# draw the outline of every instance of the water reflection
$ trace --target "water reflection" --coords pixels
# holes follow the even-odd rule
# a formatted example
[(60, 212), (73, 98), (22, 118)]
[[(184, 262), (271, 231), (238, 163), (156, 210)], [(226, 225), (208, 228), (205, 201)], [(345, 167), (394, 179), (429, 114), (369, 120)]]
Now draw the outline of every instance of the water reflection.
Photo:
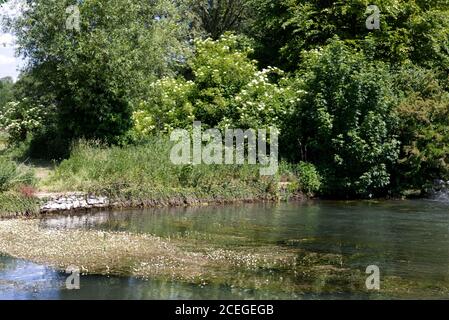
[[(68, 290), (65, 286), (66, 274), (56, 271), (51, 268), (25, 261), (4, 256), (0, 256), (0, 300), (66, 300), (83, 299), (96, 300), (100, 299), (123, 300), (129, 299), (138, 300), (147, 300), (170, 299), (176, 300), (195, 299), (272, 299), (277, 297), (272, 294), (247, 290), (235, 289), (211, 285), (204, 287), (178, 283), (170, 281), (148, 281), (135, 278), (92, 276), (81, 276), (80, 283), (80, 290)], [(280, 295), (276, 298), (291, 299), (291, 296)]]

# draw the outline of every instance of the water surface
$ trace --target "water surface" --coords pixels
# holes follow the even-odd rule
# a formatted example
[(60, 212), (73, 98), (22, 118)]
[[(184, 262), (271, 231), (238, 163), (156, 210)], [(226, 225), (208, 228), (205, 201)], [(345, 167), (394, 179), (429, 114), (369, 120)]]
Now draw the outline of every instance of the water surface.
[[(224, 285), (211, 285), (201, 286), (177, 282), (94, 276), (82, 276), (81, 281), (81, 290), (65, 290), (65, 275), (46, 267), (7, 257), (0, 257), (0, 298), (13, 299), (100, 299), (104, 298), (119, 299), (304, 299), (320, 298), (327, 299), (401, 298), (405, 297), (446, 299), (449, 285), (449, 205), (438, 201), (394, 201), (346, 202), (312, 201), (305, 203), (262, 204), (196, 208), (136, 210), (117, 212), (100, 212), (92, 214), (44, 218), (40, 224), (42, 228), (79, 228), (154, 234), (165, 238), (180, 239), (186, 242), (199, 239), (219, 248), (238, 250), (247, 250), (267, 247), (291, 250), (299, 255), (308, 252), (339, 257), (335, 265), (363, 275), (367, 265), (378, 265), (381, 271), (381, 291), (377, 293), (356, 289), (364, 286), (359, 278), (346, 279), (343, 287), (334, 279), (336, 291), (332, 291), (333, 284), (322, 277), (315, 282), (309, 279), (310, 291), (305, 287), (301, 292), (275, 289), (234, 288)], [(272, 270), (266, 275), (259, 271), (236, 273), (241, 277), (248, 277), (248, 282), (255, 278), (276, 281), (277, 277), (289, 278), (292, 283), (304, 279), (293, 275), (292, 270)], [(316, 264), (330, 264), (317, 259)], [(382, 280), (388, 290), (382, 291)], [(223, 277), (233, 277), (226, 273)]]

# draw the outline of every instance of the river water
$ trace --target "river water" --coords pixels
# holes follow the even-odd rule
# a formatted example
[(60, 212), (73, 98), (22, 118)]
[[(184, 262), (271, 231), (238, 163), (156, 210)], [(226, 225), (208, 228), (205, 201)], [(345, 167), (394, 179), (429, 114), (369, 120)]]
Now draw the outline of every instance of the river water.
[[(45, 218), (40, 221), (42, 228), (79, 228), (154, 234), (164, 238), (190, 239), (192, 234), (206, 238), (220, 246), (236, 250), (241, 248), (270, 246), (276, 248), (287, 248), (293, 252), (310, 252), (338, 256), (342, 268), (365, 275), (366, 266), (375, 265), (380, 269), (381, 290), (375, 292), (351, 288), (365, 287), (359, 278), (345, 279), (345, 285), (340, 287), (338, 282), (329, 282), (323, 287), (323, 279), (309, 281), (310, 286), (296, 293), (295, 289), (285, 291), (268, 287), (260, 289), (227, 286), (219, 284), (202, 286), (172, 281), (144, 280), (128, 277), (81, 276), (81, 290), (66, 290), (65, 285), (66, 274), (54, 270), (48, 267), (5, 256), (0, 256), (0, 299), (315, 299), (366, 299), (389, 298), (449, 298), (449, 204), (437, 201), (364, 201), (349, 202), (313, 201), (302, 203), (260, 204), (194, 208), (135, 210), (115, 212), (100, 212), (91, 214)], [(292, 278), (291, 282), (300, 281), (298, 277), (291, 277), (291, 270), (274, 270), (267, 281), (275, 281), (275, 276)], [(318, 259), (310, 267), (319, 267), (314, 264), (324, 263)], [(255, 276), (248, 275), (248, 282)], [(352, 287), (350, 281), (358, 281)]]

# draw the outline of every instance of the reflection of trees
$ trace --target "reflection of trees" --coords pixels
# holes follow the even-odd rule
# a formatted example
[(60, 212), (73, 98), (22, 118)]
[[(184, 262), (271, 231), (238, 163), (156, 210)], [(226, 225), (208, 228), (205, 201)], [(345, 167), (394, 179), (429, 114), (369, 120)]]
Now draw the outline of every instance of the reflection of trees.
[(194, 299), (201, 300), (214, 299), (218, 300), (223, 299), (240, 298), (245, 299), (258, 298), (258, 294), (244, 290), (237, 289), (216, 285), (208, 285), (204, 287), (171, 281), (142, 280), (135, 278), (121, 278), (115, 277), (111, 278), (92, 276), (81, 277), (81, 290), (75, 290), (71, 291), (62, 289), (59, 293), (61, 299), (121, 299), (125, 300), (130, 299), (136, 300), (165, 299)]

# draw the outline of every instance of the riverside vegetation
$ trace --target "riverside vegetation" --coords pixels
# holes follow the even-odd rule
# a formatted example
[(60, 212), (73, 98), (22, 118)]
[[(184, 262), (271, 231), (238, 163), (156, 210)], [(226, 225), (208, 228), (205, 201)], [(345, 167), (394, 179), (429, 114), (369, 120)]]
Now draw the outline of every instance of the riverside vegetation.
[[(28, 59), (17, 82), (8, 78), (0, 79), (0, 217), (8, 217), (17, 213), (37, 214), (40, 203), (35, 193), (77, 191), (108, 196), (133, 206), (142, 206), (151, 201), (164, 205), (284, 199), (299, 194), (345, 199), (383, 197), (425, 196), (436, 179), (449, 181), (449, 50), (449, 5), (448, 1), (382, 0), (380, 30), (366, 30), (366, 1), (222, 0), (211, 3), (205, 0), (110, 1), (90, 0), (79, 4), (81, 18), (79, 28), (66, 29), (68, 0), (44, 0), (23, 8), (18, 17), (1, 16), (2, 26), (17, 37), (17, 51)], [(261, 177), (255, 165), (173, 165), (169, 160), (171, 145), (168, 135), (176, 129), (188, 129), (198, 120), (207, 128), (266, 129), (275, 125), (279, 130), (280, 168), (275, 176)], [(8, 238), (10, 228), (28, 228), (37, 238), (35, 222), (12, 221), (2, 224), (3, 236)], [(19, 255), (11, 237), (4, 250)], [(78, 235), (94, 242), (99, 234)], [(135, 238), (136, 243), (155, 240)], [(184, 257), (196, 260), (198, 255)]]
[[(364, 1), (279, 1), (256, 0), (238, 1), (220, 0), (205, 12), (206, 0), (178, 1), (159, 0), (150, 5), (140, 0), (130, 7), (125, 0), (105, 4), (100, 0), (79, 4), (81, 16), (79, 30), (65, 29), (67, 1), (46, 1), (23, 9), (22, 16), (3, 19), (4, 26), (17, 35), (18, 51), (28, 56), (28, 62), (16, 84), (7, 79), (1, 81), (0, 122), (11, 151), (22, 145), (22, 160), (32, 158), (46, 159), (75, 163), (79, 149), (71, 149), (80, 140), (99, 141), (102, 151), (121, 158), (119, 148), (140, 154), (152, 137), (167, 135), (175, 129), (189, 129), (194, 121), (200, 121), (207, 128), (267, 129), (273, 125), (280, 130), (279, 149), (281, 158), (292, 167), (301, 167), (301, 161), (318, 174), (321, 183), (306, 188), (319, 195), (338, 198), (363, 198), (407, 195), (411, 192), (424, 195), (436, 179), (448, 180), (448, 153), (447, 140), (449, 99), (447, 73), (449, 25), (445, 18), (449, 5), (444, 1), (430, 3), (419, 1), (383, 1), (381, 8), (380, 30), (367, 30), (364, 23), (368, 15)], [(213, 167), (200, 169), (226, 175), (227, 169)], [(247, 183), (248, 169), (242, 167), (242, 184)], [(193, 168), (191, 185), (195, 185), (197, 169)], [(162, 7), (164, 19), (150, 18), (161, 15)], [(111, 147), (110, 151), (103, 151), (104, 145)]]
[[(247, 202), (262, 200), (271, 201), (294, 196), (299, 188), (312, 193), (320, 183), (319, 177), (315, 169), (304, 164), (297, 167), (282, 162), (278, 175), (260, 177), (259, 167), (254, 165), (173, 165), (170, 160), (170, 151), (173, 145), (166, 137), (155, 137), (140, 145), (124, 147), (110, 147), (96, 143), (81, 142), (73, 148), (70, 159), (63, 161), (55, 167), (47, 178), (37, 180), (33, 174), (33, 170), (25, 165), (16, 166), (14, 161), (3, 159), (1, 163), (2, 200), (0, 207), (4, 216), (16, 213), (37, 213), (39, 201), (33, 197), (38, 189), (47, 193), (84, 192), (88, 194), (107, 196), (109, 199), (120, 202), (127, 207), (141, 206), (190, 205), (210, 203)], [(289, 182), (289, 187), (284, 190), (279, 189), (280, 180)]]

